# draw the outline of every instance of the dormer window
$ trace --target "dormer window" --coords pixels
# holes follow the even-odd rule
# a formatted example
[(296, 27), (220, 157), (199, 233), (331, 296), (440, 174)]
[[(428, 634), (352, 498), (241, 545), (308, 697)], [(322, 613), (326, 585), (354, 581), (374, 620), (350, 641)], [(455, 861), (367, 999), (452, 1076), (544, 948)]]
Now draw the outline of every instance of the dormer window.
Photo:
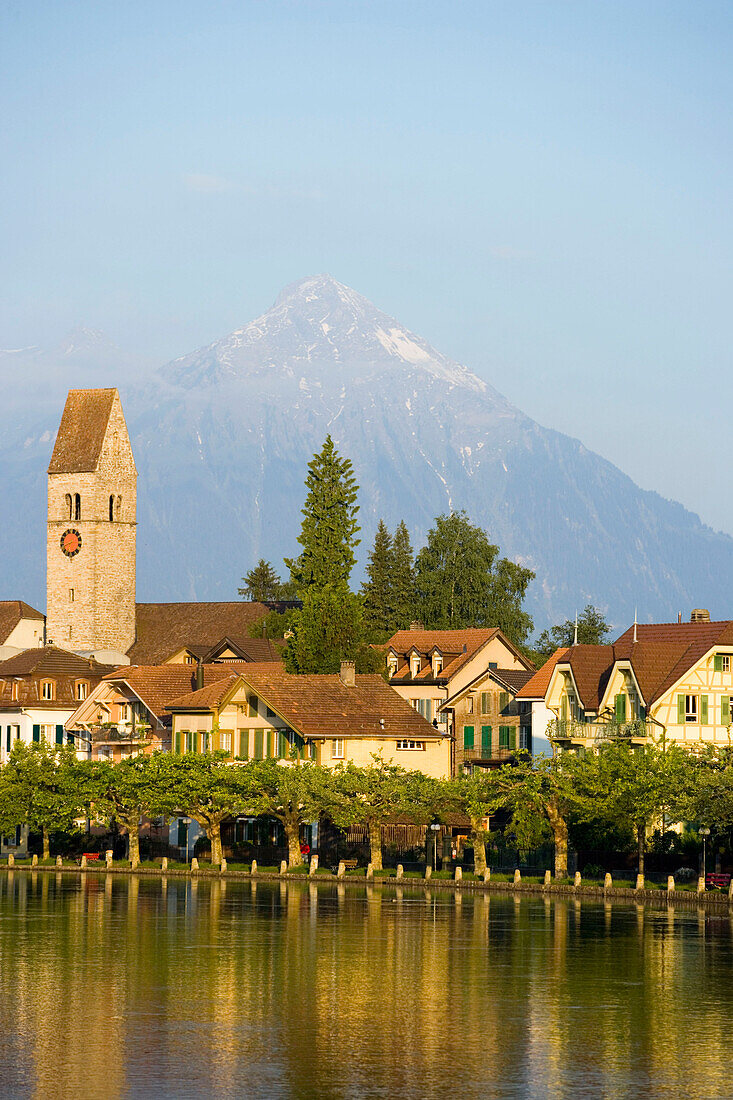
[(396, 674), (398, 666), (398, 659), (395, 654), (391, 653), (387, 659), (387, 664), (388, 674), (391, 678)]
[(433, 676), (436, 677), (439, 675), (442, 670), (443, 666), (443, 659), (441, 655), (437, 653), (434, 653), (432, 659), (432, 666)]
[(41, 699), (44, 701), (53, 701), (55, 698), (55, 685), (53, 681), (49, 680), (41, 681)]
[(75, 699), (78, 701), (83, 701), (87, 698), (89, 691), (89, 682), (84, 680), (80, 680), (75, 682)]
[(19, 697), (19, 681), (15, 680), (11, 684), (11, 701), (18, 701)]
[(412, 678), (416, 678), (420, 671), (421, 665), (421, 660), (419, 654), (412, 653), (410, 657), (410, 673)]

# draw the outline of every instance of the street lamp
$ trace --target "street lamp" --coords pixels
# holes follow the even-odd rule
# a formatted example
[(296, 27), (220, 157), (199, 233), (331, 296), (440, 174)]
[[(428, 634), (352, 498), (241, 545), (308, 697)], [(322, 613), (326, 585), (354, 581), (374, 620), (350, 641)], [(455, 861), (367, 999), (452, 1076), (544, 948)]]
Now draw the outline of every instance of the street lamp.
[(711, 831), (709, 827), (703, 826), (698, 830), (703, 839), (703, 865), (702, 872), (703, 880), (706, 876), (706, 841)]
[(437, 835), (441, 828), (440, 823), (431, 823), (430, 827), (433, 837), (434, 844), (433, 845), (433, 870), (437, 870)]

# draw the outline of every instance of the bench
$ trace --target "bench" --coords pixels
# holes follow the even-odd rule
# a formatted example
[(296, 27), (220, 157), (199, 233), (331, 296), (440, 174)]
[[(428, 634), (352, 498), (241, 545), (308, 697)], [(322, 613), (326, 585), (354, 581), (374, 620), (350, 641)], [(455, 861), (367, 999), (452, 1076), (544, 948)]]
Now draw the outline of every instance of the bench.
[(77, 866), (81, 866), (81, 859), (86, 858), (87, 862), (92, 862), (99, 861), (100, 857), (100, 852), (84, 852), (81, 856), (76, 858), (75, 863), (76, 861)]
[(708, 872), (705, 877), (705, 883), (706, 889), (726, 890), (729, 888), (731, 880), (731, 874), (727, 873), (714, 873)]
[[(339, 862), (343, 863), (345, 871), (357, 869), (358, 865), (358, 860), (354, 858), (352, 859), (345, 859)], [(335, 871), (338, 868), (334, 868)]]

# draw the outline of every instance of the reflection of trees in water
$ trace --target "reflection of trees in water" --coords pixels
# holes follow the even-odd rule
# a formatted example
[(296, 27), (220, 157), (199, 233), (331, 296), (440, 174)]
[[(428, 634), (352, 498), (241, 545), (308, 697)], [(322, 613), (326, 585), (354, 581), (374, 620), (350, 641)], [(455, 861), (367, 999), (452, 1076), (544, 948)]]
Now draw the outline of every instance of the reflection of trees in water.
[[(727, 988), (731, 978), (731, 922), (698, 919), (694, 912), (558, 900), (402, 888), (231, 881), (12, 873), (0, 876), (0, 978), (4, 1019), (0, 1047), (3, 1063), (36, 1078), (36, 1097), (67, 1097), (84, 1081), (84, 1096), (122, 1097), (135, 1081), (153, 1095), (158, 1080), (170, 1096), (177, 1080), (187, 1095), (339, 1095), (377, 1091), (412, 1096), (451, 1091), (474, 1095), (564, 1095), (572, 1079), (598, 1095), (622, 1094), (709, 1096), (727, 1092), (728, 1071), (722, 1060), (733, 1015)], [(694, 1076), (689, 1073), (689, 1051), (696, 1052)]]

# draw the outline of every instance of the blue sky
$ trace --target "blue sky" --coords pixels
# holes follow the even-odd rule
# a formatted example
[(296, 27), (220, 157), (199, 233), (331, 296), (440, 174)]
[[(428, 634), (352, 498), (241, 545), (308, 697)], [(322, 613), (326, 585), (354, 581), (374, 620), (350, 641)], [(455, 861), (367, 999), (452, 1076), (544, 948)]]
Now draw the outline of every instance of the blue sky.
[(77, 323), (100, 328), (125, 347), (165, 361), (219, 337), (266, 309), (284, 284), (326, 270), (487, 379), (537, 420), (579, 437), (645, 486), (681, 500), (714, 526), (733, 532), (729, 485), (733, 454), (728, 409), (733, 403), (731, 360), (731, 135), (733, 8), (730, 3), (503, 3), (318, 0), (291, 2), (0, 0), (0, 218), (2, 222), (0, 346), (52, 342)]

